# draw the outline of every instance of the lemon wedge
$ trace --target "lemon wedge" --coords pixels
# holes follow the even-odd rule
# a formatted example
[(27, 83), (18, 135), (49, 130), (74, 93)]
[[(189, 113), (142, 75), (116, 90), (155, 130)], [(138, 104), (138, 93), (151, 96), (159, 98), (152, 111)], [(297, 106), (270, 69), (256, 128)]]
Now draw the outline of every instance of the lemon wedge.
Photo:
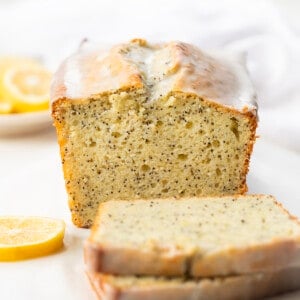
[(65, 228), (65, 224), (63, 221), (56, 219), (40, 217), (15, 217), (11, 216), (5, 217), (0, 217), (0, 261), (13, 261), (46, 255), (54, 252), (62, 247)]
[(25, 112), (42, 110), (46, 110), (49, 106), (49, 91), (52, 74), (41, 65), (32, 60), (7, 58), (0, 60), (0, 65), (2, 70), (0, 73), (0, 98), (5, 99), (11, 103), (15, 112)]

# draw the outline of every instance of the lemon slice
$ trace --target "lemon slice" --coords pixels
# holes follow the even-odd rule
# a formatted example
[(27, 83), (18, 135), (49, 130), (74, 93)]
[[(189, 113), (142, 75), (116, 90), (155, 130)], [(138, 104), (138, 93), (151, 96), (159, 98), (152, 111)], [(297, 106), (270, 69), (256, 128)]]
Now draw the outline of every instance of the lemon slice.
[(1, 78), (2, 76), (9, 67), (21, 65), (29, 65), (40, 66), (40, 65), (36, 60), (28, 58), (15, 56), (1, 56), (0, 59), (0, 74)]
[[(1, 106), (0, 110), (6, 113), (8, 106), (12, 107), (12, 111), (13, 109), (13, 105), (9, 99), (5, 99), (5, 95), (3, 95), (3, 79), (8, 69), (9, 69), (16, 66), (40, 66), (40, 64), (35, 60), (28, 58), (21, 57), (15, 56), (0, 56), (0, 106)], [(5, 88), (4, 91), (5, 93)]]
[(63, 221), (55, 219), (40, 217), (15, 217), (10, 216), (6, 217), (0, 217), (0, 261), (13, 261), (47, 255), (61, 248), (63, 244), (63, 240), (65, 228), (65, 224)]
[(42, 110), (46, 110), (49, 106), (49, 94), (50, 84), (52, 76), (51, 73), (42, 66), (36, 63), (30, 62), (24, 62), (16, 60), (15, 62), (8, 63), (0, 75), (0, 93), (1, 97), (11, 102), (16, 112), (25, 112)]
[(8, 102), (9, 101), (5, 101), (1, 102), (0, 100), (0, 114), (8, 114), (13, 112), (13, 107), (12, 103)]

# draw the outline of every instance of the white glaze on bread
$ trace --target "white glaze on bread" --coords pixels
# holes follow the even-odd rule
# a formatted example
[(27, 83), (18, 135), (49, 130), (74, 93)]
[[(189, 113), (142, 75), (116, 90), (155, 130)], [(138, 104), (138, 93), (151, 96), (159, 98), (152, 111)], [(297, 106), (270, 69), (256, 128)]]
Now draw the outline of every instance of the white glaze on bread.
[(256, 112), (257, 106), (255, 101), (256, 96), (245, 66), (244, 59), (224, 52), (204, 52), (192, 45), (180, 42), (173, 42), (162, 44), (151, 45), (140, 39), (136, 39), (126, 44), (121, 44), (106, 50), (95, 48), (83, 48), (66, 60), (56, 76), (56, 82), (52, 90), (52, 101), (64, 98), (71, 100), (79, 100), (94, 96), (105, 92), (126, 89), (131, 87), (143, 89), (145, 93), (149, 93), (149, 99), (154, 100), (173, 91), (177, 91), (195, 94), (207, 100), (225, 105), (240, 111), (247, 111)]

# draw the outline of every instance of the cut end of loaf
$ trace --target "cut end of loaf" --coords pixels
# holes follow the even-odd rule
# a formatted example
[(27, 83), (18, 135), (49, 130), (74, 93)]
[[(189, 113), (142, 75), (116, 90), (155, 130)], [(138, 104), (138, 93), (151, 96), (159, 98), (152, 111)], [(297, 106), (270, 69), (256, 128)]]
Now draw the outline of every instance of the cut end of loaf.
[(159, 198), (208, 195), (222, 195), (244, 193), (247, 189), (245, 182), (248, 169), (250, 155), (255, 138), (256, 118), (252, 113), (244, 114), (207, 101), (195, 95), (173, 92), (154, 101), (149, 101), (146, 95), (140, 91), (124, 92), (106, 94), (78, 103), (72, 103), (62, 100), (54, 104), (54, 117), (59, 139), (66, 183), (73, 222), (80, 227), (88, 227), (92, 224), (99, 204), (104, 201), (115, 199)]

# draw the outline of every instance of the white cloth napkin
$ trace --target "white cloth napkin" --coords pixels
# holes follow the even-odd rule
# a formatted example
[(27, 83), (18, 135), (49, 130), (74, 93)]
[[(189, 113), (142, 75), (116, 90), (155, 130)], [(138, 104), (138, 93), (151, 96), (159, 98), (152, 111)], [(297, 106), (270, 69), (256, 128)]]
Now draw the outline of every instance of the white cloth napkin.
[[(1, 34), (0, 53), (20, 53), (41, 57), (54, 69), (64, 57), (75, 50), (82, 39), (87, 37), (98, 43), (104, 44), (128, 40), (134, 37), (144, 37), (152, 41), (181, 40), (196, 44), (203, 48), (218, 48), (223, 47), (248, 53), (248, 69), (258, 92), (260, 121), (258, 133), (292, 149), (300, 151), (300, 71), (300, 20), (300, 4), (295, 1), (207, 1), (178, 0), (168, 1), (148, 1), (132, 0), (128, 1), (64, 0), (41, 1), (25, 0), (23, 1), (0, 2), (0, 22)], [(290, 10), (282, 10), (285, 6)]]

